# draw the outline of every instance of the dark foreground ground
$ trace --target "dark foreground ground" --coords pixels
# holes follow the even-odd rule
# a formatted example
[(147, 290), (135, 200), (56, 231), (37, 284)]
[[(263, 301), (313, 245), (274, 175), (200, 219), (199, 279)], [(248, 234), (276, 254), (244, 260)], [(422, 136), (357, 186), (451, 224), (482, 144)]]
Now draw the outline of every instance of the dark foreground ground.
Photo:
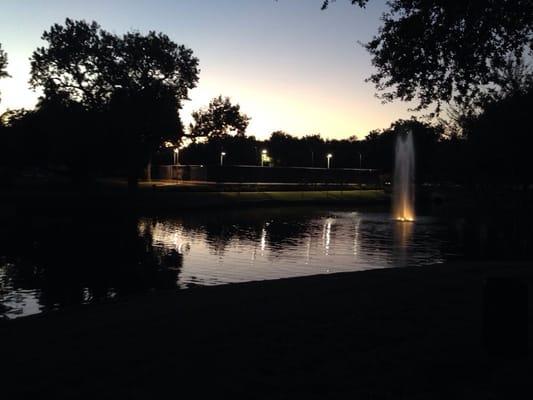
[[(463, 263), (422, 268), (381, 270), (202, 288), (130, 298), (116, 303), (87, 306), (0, 323), (2, 368), (0, 394), (4, 399), (41, 398), (164, 398), (199, 398), (207, 393), (217, 398), (245, 397), (249, 399), (309, 398), (396, 399), (454, 399), (531, 398), (533, 382), (531, 356), (511, 359), (489, 357), (483, 346), (483, 284), (487, 276), (517, 276), (531, 288), (533, 269), (526, 264), (506, 263), (493, 264)], [(530, 334), (532, 322), (530, 294), (528, 323)], [(532, 342), (529, 334), (529, 355)]]

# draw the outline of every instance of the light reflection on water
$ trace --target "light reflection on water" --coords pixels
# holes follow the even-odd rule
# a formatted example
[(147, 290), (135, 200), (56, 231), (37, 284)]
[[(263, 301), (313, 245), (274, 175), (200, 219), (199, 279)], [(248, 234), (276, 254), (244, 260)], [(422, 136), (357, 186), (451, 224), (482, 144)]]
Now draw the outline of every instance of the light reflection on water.
[(207, 285), (372, 269), (441, 263), (457, 252), (457, 238), (462, 238), (450, 225), (431, 217), (419, 217), (415, 223), (393, 221), (388, 213), (308, 208), (272, 208), (195, 213), (172, 217), (148, 217), (124, 221), (105, 219), (98, 221), (91, 218), (44, 222), (41, 227), (34, 227), (35, 223), (17, 223), (2, 239), (0, 246), (0, 314), (10, 318), (71, 305), (104, 301), (129, 294), (156, 290), (185, 288), (195, 285)]
[[(442, 235), (444, 227), (434, 223), (433, 219), (423, 218), (416, 224), (393, 221), (388, 214), (352, 212), (331, 212), (305, 217), (295, 215), (287, 216), (273, 216), (251, 223), (231, 224), (214, 234), (210, 231), (209, 222), (190, 229), (182, 218), (144, 219), (140, 221), (140, 232), (150, 231), (153, 238), (153, 245), (164, 250), (173, 250), (184, 255), (178, 285), (186, 288), (190, 283), (207, 285), (234, 282), (269, 279), (410, 265), (421, 265), (443, 262), (445, 258)], [(423, 237), (424, 245), (414, 245)]]

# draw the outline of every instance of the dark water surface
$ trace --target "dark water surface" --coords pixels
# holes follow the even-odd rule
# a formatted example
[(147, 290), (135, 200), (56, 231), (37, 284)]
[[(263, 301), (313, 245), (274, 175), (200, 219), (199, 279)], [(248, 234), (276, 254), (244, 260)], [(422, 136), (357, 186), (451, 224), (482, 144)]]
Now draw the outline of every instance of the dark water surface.
[(387, 210), (378, 210), (292, 207), (288, 208), (264, 208), (190, 213), (176, 216), (131, 218), (119, 217), (47, 217), (19, 219), (6, 224), (1, 228), (0, 261), (0, 317), (12, 318), (72, 305), (104, 301), (125, 295), (163, 289), (180, 289), (198, 285), (207, 285), (393, 267), (420, 266), (443, 262), (455, 258), (512, 258), (526, 256), (531, 244), (530, 232), (525, 233), (519, 219), (495, 219), (422, 215), (413, 223), (392, 221)]

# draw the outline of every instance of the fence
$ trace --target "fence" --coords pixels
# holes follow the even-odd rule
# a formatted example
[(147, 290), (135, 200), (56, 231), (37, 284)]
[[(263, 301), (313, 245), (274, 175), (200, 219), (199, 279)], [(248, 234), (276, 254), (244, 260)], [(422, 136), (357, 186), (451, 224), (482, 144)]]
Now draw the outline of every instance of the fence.
[(161, 165), (152, 167), (151, 175), (152, 179), (180, 180), (185, 181), (226, 182), (244, 183), (249, 182), (274, 183), (351, 183), (375, 185), (380, 183), (380, 171), (375, 169), (321, 168), (287, 167), (267, 167), (238, 165), (234, 166), (196, 165)]

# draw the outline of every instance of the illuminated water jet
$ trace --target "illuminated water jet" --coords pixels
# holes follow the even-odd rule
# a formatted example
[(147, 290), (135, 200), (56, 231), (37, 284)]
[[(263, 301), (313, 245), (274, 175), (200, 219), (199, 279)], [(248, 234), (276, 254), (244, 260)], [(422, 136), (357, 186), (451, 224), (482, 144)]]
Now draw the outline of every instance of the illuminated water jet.
[(397, 134), (393, 186), (393, 218), (398, 221), (407, 222), (411, 222), (415, 220), (415, 216), (414, 203), (415, 199), (414, 188), (414, 174), (415, 170), (414, 147), (412, 133), (410, 130), (406, 133)]

